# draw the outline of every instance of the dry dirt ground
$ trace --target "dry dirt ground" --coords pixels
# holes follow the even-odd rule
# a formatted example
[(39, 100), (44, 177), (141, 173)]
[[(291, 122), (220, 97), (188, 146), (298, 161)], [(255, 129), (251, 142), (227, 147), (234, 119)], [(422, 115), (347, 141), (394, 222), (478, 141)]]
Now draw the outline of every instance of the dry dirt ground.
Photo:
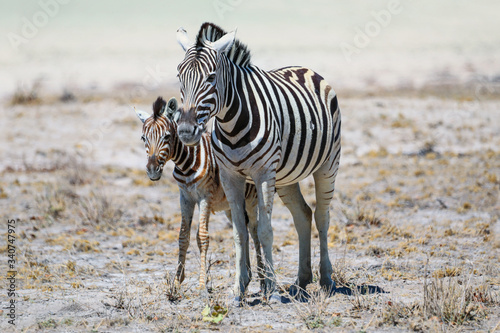
[[(140, 138), (141, 127), (129, 105), (117, 92), (116, 97), (47, 99), (14, 99), (1, 106), (0, 199), (2, 224), (1, 259), (2, 285), (7, 286), (7, 219), (16, 219), (16, 331), (94, 332), (259, 331), (300, 331), (312, 329), (319, 331), (490, 331), (499, 330), (500, 307), (500, 204), (498, 199), (500, 182), (500, 100), (493, 99), (422, 97), (341, 97), (343, 155), (331, 212), (330, 251), (338, 293), (330, 298), (319, 292), (316, 282), (307, 287), (311, 296), (308, 302), (291, 301), (287, 303), (268, 305), (260, 300), (256, 278), (251, 282), (249, 303), (240, 308), (228, 307), (229, 292), (234, 278), (234, 256), (231, 226), (222, 213), (211, 218), (209, 258), (210, 293), (207, 298), (198, 289), (199, 254), (195, 241), (196, 215), (193, 224), (192, 239), (187, 261), (187, 277), (179, 290), (172, 283), (178, 253), (177, 240), (180, 222), (177, 187), (170, 174), (170, 163), (160, 182), (150, 182), (145, 173), (145, 155)], [(276, 279), (282, 290), (294, 281), (298, 265), (298, 241), (289, 213), (276, 197), (273, 218)], [(314, 207), (312, 180), (308, 179), (301, 185), (307, 201)], [(4, 308), (0, 316), (0, 330), (5, 333), (13, 330)], [(315, 230), (313, 248), (313, 270), (318, 273), (319, 245)], [(154, 95), (133, 103), (149, 112)], [(0, 297), (2, 309), (10, 299), (3, 286)], [(365, 295), (367, 285), (376, 286), (381, 289)]]

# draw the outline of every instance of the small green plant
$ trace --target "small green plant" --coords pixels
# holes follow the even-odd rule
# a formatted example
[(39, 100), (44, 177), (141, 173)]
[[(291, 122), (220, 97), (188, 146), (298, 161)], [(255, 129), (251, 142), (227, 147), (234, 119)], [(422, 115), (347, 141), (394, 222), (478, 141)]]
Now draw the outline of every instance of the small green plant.
[(220, 323), (225, 317), (228, 313), (228, 309), (224, 306), (218, 304), (214, 304), (213, 306), (206, 305), (202, 312), (203, 320), (203, 321), (210, 322), (216, 324)]
[(312, 315), (305, 319), (305, 323), (308, 329), (324, 328), (325, 327), (325, 323), (321, 317), (318, 317), (314, 315)]
[(47, 320), (42, 322), (38, 322), (38, 325), (39, 329), (43, 329), (56, 328), (57, 326), (57, 324), (55, 320), (53, 319), (49, 319)]
[(329, 326), (334, 327), (340, 327), (342, 324), (342, 318), (339, 316), (334, 316), (328, 323)]
[(67, 326), (71, 326), (73, 324), (73, 320), (71, 318), (67, 318), (63, 320), (62, 324)]

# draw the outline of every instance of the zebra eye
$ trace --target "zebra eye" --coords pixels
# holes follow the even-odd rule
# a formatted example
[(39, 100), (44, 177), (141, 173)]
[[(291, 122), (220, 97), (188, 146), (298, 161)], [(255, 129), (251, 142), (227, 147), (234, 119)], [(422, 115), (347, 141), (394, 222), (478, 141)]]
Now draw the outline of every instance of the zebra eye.
[(143, 135), (142, 134), (141, 139), (144, 143), (146, 140), (146, 139), (145, 135)]
[(204, 124), (205, 120), (206, 120), (207, 116), (206, 114), (199, 114), (198, 116), (197, 114), (196, 120), (197, 118), (197, 122), (199, 125)]
[(168, 133), (165, 133), (163, 136), (163, 141), (168, 142), (170, 140), (170, 136), (172, 136)]
[(216, 78), (216, 74), (217, 73), (213, 72), (209, 74), (208, 74), (206, 78), (206, 81), (209, 83), (214, 83)]

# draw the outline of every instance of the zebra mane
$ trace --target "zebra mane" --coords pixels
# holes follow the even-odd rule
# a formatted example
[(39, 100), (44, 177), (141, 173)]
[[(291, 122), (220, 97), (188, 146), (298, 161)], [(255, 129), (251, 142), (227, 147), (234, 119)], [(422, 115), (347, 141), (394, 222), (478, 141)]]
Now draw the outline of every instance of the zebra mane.
[[(206, 46), (205, 42), (208, 41), (212, 42), (216, 41), (226, 34), (224, 30), (218, 26), (212, 23), (207, 22), (202, 24), (196, 38), (196, 47), (198, 50)], [(247, 46), (242, 43), (237, 39), (236, 39), (232, 47), (227, 54), (227, 57), (236, 65), (243, 67), (250, 65), (251, 60), (251, 56), (250, 52), (247, 48)]]
[(155, 120), (161, 117), (162, 114), (164, 113), (166, 105), (166, 101), (161, 97), (158, 97), (156, 101), (153, 104), (153, 117)]

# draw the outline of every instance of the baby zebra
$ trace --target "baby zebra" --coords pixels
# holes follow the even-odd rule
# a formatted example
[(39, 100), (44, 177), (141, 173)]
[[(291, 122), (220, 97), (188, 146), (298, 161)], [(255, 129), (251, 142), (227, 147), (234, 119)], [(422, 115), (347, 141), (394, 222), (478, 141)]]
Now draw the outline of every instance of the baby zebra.
[[(189, 246), (191, 224), (196, 203), (199, 209), (199, 225), (197, 235), (197, 241), (200, 252), (201, 263), (199, 280), (200, 288), (206, 289), (206, 256), (209, 243), (208, 227), (210, 212), (224, 211), (231, 222), (229, 205), (219, 179), (219, 169), (215, 161), (212, 151), (209, 134), (203, 135), (200, 145), (196, 146), (188, 146), (183, 144), (178, 137), (176, 121), (181, 112), (178, 108), (176, 98), (171, 98), (167, 103), (159, 96), (153, 104), (153, 114), (151, 115), (143, 111), (136, 110), (136, 114), (143, 123), (143, 133), (141, 138), (144, 142), (148, 159), (146, 169), (150, 179), (154, 181), (160, 180), (165, 162), (172, 160), (175, 165), (173, 176), (179, 185), (182, 220), (179, 236), (179, 253), (176, 280), (179, 284), (184, 280), (185, 274), (184, 269), (187, 250)], [(257, 258), (258, 272), (261, 277), (263, 267), (259, 241), (257, 234), (257, 198), (255, 186), (247, 183), (245, 192), (247, 215), (247, 224), (254, 242)], [(250, 267), (250, 258), (246, 257), (248, 267)]]

